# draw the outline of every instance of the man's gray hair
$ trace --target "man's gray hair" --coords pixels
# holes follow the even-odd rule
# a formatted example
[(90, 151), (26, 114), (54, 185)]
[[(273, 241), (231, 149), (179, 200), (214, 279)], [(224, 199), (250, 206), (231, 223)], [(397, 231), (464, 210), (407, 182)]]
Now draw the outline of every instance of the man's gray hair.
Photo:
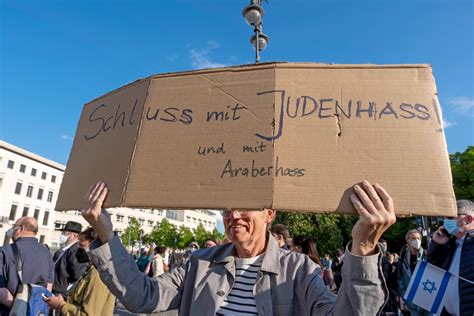
[(422, 236), (421, 232), (417, 229), (412, 229), (408, 231), (405, 236), (405, 240), (408, 241), (408, 239), (410, 235), (410, 234), (415, 233), (421, 236), (419, 237), (423, 237)]
[(468, 200), (457, 200), (457, 214), (460, 215), (469, 215), (474, 216), (474, 204), (472, 201)]

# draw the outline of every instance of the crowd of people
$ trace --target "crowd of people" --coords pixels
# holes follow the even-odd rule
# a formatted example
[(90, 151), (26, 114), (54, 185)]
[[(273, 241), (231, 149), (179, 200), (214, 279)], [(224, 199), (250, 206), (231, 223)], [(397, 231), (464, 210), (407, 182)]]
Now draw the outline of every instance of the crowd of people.
[[(39, 226), (33, 217), (21, 217), (8, 231), (14, 243), (0, 248), (0, 315), (7, 315), (14, 306), (15, 298), (22, 284), (30, 283), (40, 285), (50, 292), (44, 299), (52, 315), (112, 315), (117, 298), (130, 312), (149, 313), (170, 310), (179, 310), (180, 315), (417, 315), (434, 315), (429, 312), (402, 299), (418, 262), (427, 261), (463, 278), (450, 283), (445, 300), (443, 315), (474, 315), (474, 309), (474, 275), (474, 207), (472, 201), (458, 200), (458, 217), (447, 220), (434, 234), (426, 250), (422, 247), (423, 237), (419, 230), (408, 230), (405, 237), (406, 243), (400, 252), (393, 252), (381, 236), (395, 221), (394, 202), (381, 186), (363, 182), (355, 186), (351, 200), (360, 217), (352, 230), (352, 241), (343, 249), (336, 249), (333, 254), (319, 254), (316, 240), (301, 236), (292, 236), (288, 228), (281, 224), (272, 225), (276, 213), (273, 209), (255, 210), (230, 209), (221, 211), (227, 238), (223, 243), (209, 238), (201, 246), (194, 241), (179, 258), (166, 247), (149, 243), (137, 259), (132, 258), (114, 232), (109, 214), (102, 207), (108, 191), (106, 184), (100, 181), (89, 189), (82, 214), (91, 226), (84, 230), (80, 223), (71, 221), (66, 224), (60, 236), (62, 248), (53, 255), (35, 238)], [(19, 275), (14, 254), (17, 247), (23, 266)]]

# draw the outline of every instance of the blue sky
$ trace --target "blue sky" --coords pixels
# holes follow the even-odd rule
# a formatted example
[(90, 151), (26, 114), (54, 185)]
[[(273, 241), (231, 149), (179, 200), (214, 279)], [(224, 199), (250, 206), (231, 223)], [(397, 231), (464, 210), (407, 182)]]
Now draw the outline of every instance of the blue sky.
[[(242, 0), (203, 1), (199, 0), (149, 0), (113, 0), (14, 1), (0, 0), (0, 139), (66, 165), (83, 103), (134, 80), (153, 74), (219, 66), (252, 63), (254, 55), (249, 39), (253, 32), (241, 16), (242, 9), (250, 1)], [(392, 64), (415, 63), (428, 63), (432, 65), (444, 114), (448, 147), (448, 152), (464, 151), (468, 145), (474, 145), (474, 116), (473, 51), (474, 9), (472, 0), (431, 0), (323, 1), (271, 0), (265, 4), (264, 30), (270, 37), (270, 44), (262, 54), (262, 61), (283, 61)]]

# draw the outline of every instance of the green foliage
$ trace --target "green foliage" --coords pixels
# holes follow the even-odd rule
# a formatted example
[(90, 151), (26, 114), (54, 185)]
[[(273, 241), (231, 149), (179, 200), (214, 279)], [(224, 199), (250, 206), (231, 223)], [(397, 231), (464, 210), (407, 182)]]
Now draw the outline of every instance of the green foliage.
[(210, 233), (208, 233), (202, 224), (203, 223), (199, 223), (197, 227), (192, 231), (194, 231), (195, 241), (201, 246), (199, 247), (203, 247), (204, 243), (204, 242), (210, 235)]
[(462, 153), (457, 152), (453, 154), (450, 154), (450, 158), (452, 174), (453, 178), (454, 189), (457, 199), (467, 199), (473, 201), (474, 199), (474, 146), (468, 146), (468, 148)]
[(124, 231), (121, 236), (122, 243), (126, 246), (133, 245), (140, 239), (140, 225), (136, 218), (132, 218), (130, 224)]
[(406, 232), (417, 227), (413, 217), (406, 217), (404, 218), (398, 218), (395, 224), (393, 225), (383, 234), (382, 239), (385, 239), (387, 242), (389, 252), (394, 252), (399, 253), (402, 247), (406, 244), (405, 238)]
[(180, 249), (184, 249), (187, 248), (190, 243), (195, 240), (194, 236), (190, 228), (187, 227), (183, 225), (179, 228), (178, 233), (178, 238), (176, 246), (176, 248)]
[(287, 226), (292, 236), (299, 236), (313, 239), (317, 244), (320, 255), (324, 255), (326, 253), (333, 255), (338, 248), (342, 248), (350, 241), (352, 228), (357, 218), (355, 217), (333, 214), (308, 214), (284, 212), (278, 212), (274, 224), (281, 223)]
[(207, 239), (211, 238), (216, 240), (217, 241), (223, 239), (223, 235), (215, 228), (212, 232), (207, 231), (202, 224), (199, 224), (197, 228), (195, 230), (194, 228), (194, 233), (195, 241), (201, 246), (199, 247), (204, 247), (204, 244)]
[(165, 217), (162, 222), (156, 225), (150, 233), (148, 238), (152, 241), (157, 245), (163, 245), (169, 247), (175, 247), (175, 242), (176, 244), (179, 237), (178, 231), (175, 225), (170, 223)]

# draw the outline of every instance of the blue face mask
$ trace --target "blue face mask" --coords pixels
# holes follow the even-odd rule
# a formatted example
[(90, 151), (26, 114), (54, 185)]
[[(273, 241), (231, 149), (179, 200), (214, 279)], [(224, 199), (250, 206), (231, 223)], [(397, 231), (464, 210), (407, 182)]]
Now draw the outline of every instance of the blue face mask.
[(444, 222), (444, 227), (449, 234), (455, 236), (459, 233), (459, 228), (457, 225), (458, 222), (457, 219), (445, 219)]

